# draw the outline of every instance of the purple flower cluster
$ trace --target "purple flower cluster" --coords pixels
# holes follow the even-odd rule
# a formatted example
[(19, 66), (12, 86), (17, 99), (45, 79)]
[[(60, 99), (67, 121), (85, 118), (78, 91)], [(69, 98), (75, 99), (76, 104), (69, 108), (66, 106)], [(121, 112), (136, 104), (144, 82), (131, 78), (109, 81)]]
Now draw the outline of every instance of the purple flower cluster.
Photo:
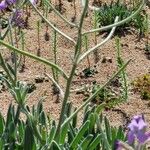
[[(1, 11), (6, 9), (8, 7), (16, 3), (16, 0), (2, 0), (0, 3), (0, 9)], [(32, 4), (34, 4), (35, 5), (37, 1), (38, 0), (30, 0)]]
[(35, 5), (37, 2), (37, 0), (30, 0), (31, 3)]
[(118, 139), (115, 143), (115, 150), (122, 150), (123, 147), (122, 146), (119, 140)]
[[(131, 122), (128, 126), (129, 132), (128, 130), (127, 138), (127, 142), (128, 144), (122, 142), (117, 140), (115, 144), (115, 149), (118, 150), (122, 150), (122, 148), (126, 148), (126, 149), (131, 146), (134, 146), (135, 149), (135, 147), (137, 148), (141, 147), (141, 146), (146, 144), (146, 142), (150, 140), (150, 132), (146, 132), (146, 129), (147, 125), (143, 116), (144, 115), (137, 115), (136, 117), (135, 115), (131, 121)], [(134, 145), (137, 143), (137, 146)], [(135, 142), (136, 141), (138, 142)]]
[(25, 22), (23, 18), (23, 11), (21, 10), (14, 10), (14, 14), (12, 18), (12, 23), (16, 26), (23, 28), (24, 28), (25, 24)]
[(4, 10), (9, 6), (14, 4), (15, 2), (16, 4), (16, 0), (3, 0), (2, 2), (1, 0), (0, 6), (0, 10)]
[[(12, 21), (13, 25), (23, 28), (25, 27), (25, 22), (23, 18), (23, 11), (18, 9), (12, 9), (13, 14), (11, 18), (11, 23)], [(6, 9), (6, 8), (11, 6), (11, 5), (15, 4), (17, 0), (2, 0), (0, 3), (0, 11), (2, 11)], [(37, 0), (29, 0), (34, 6), (37, 2)]]
[(135, 139), (137, 139), (140, 144), (144, 144), (146, 140), (147, 141), (150, 137), (150, 133), (148, 132), (147, 134), (146, 130), (147, 124), (145, 122), (143, 115), (137, 115), (139, 116), (134, 116), (131, 122), (128, 126), (129, 130), (128, 135), (128, 144), (130, 144), (130, 145), (134, 143)]

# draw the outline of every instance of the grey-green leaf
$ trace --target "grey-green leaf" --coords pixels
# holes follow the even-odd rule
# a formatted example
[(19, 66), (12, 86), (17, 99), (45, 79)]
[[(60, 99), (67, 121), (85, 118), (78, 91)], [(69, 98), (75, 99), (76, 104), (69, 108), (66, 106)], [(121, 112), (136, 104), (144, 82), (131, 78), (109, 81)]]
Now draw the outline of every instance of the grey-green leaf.
[(85, 122), (81, 128), (78, 133), (75, 137), (71, 144), (70, 145), (70, 149), (75, 149), (77, 147), (78, 143), (83, 137), (84, 133), (88, 130), (89, 126), (89, 120)]

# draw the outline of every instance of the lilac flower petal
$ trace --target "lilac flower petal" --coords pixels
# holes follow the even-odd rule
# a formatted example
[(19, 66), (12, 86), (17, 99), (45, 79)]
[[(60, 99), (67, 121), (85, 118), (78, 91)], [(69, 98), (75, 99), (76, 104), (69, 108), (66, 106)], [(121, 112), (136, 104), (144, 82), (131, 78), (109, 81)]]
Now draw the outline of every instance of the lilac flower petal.
[(150, 141), (150, 132), (146, 132), (148, 133), (145, 133), (147, 137), (147, 140), (144, 142), (146, 142)]
[(17, 10), (15, 9), (13, 10), (14, 14), (12, 19), (12, 23), (15, 23), (13, 24), (19, 27), (24, 28), (25, 24), (25, 22), (23, 18), (23, 11), (22, 10), (18, 10), (17, 8)]
[(144, 144), (146, 141), (150, 140), (150, 132), (144, 133), (141, 131), (142, 132), (138, 132), (137, 135), (137, 139), (139, 140), (140, 144)]
[(142, 130), (146, 128), (147, 126), (147, 125), (142, 118), (141, 118), (138, 123), (139, 130)]
[(0, 6), (0, 10), (3, 10), (7, 8), (7, 4), (6, 4), (5, 0), (3, 0), (2, 2), (1, 0)]
[(129, 144), (133, 144), (133, 143), (135, 139), (136, 138), (140, 144), (144, 144), (146, 140), (147, 141), (149, 138), (150, 140), (150, 132), (149, 134), (145, 133), (147, 125), (145, 122), (143, 115), (136, 115), (138, 116), (134, 116), (131, 122), (128, 126), (129, 130), (128, 135), (128, 142)]
[(135, 137), (134, 132), (130, 131), (129, 131), (127, 135), (128, 143), (130, 145), (132, 145), (134, 143)]
[(16, 19), (22, 17), (23, 13), (23, 11), (22, 10), (18, 10), (17, 8), (17, 10), (15, 9), (13, 10), (14, 14), (14, 18)]
[(130, 124), (128, 126), (129, 129), (134, 132), (136, 130), (138, 130), (138, 125), (136, 121), (137, 120), (132, 120)]
[(30, 0), (32, 4), (34, 4), (35, 5), (37, 1), (38, 0)]
[[(141, 118), (142, 116), (141, 115), (137, 115), (133, 117), (133, 120), (136, 120), (138, 122)], [(143, 119), (144, 118), (142, 118), (142, 119)]]
[(144, 144), (147, 139), (148, 139), (148, 135), (144, 133), (141, 131), (140, 130), (137, 134), (137, 138), (140, 144)]
[(6, 0), (6, 3), (9, 5), (16, 3), (16, 0)]
[(122, 150), (122, 147), (119, 140), (118, 140), (116, 141), (115, 142), (114, 149), (117, 150)]

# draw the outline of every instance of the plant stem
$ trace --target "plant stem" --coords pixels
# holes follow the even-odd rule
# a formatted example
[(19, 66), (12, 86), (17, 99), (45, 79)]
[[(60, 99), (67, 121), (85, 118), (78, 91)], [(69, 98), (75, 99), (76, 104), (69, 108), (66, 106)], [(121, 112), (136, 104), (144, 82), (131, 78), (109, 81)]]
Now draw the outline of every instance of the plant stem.
[[(21, 31), (21, 45), (22, 45), (22, 49), (24, 51), (25, 50), (25, 37), (24, 37), (24, 34), (23, 31)], [(21, 65), (21, 72), (23, 72), (25, 68), (25, 60), (26, 60), (24, 55), (21, 55), (21, 61), (23, 61)], [(22, 60), (23, 59), (23, 60)]]
[(88, 0), (86, 2), (86, 4), (83, 10), (80, 21), (78, 32), (78, 36), (77, 43), (75, 49), (74, 60), (74, 64), (73, 64), (71, 72), (69, 78), (68, 77), (66, 88), (64, 97), (61, 110), (60, 116), (56, 132), (55, 137), (56, 142), (58, 140), (59, 142), (59, 135), (61, 128), (62, 123), (63, 123), (65, 112), (67, 102), (70, 94), (70, 90), (73, 77), (77, 66), (77, 62), (79, 57), (79, 55), (81, 51), (81, 45), (82, 33), (81, 35), (82, 31), (83, 21), (86, 14), (87, 9), (88, 5)]
[[(14, 74), (15, 72), (14, 78), (15, 84), (17, 81), (17, 55), (15, 51), (13, 51), (12, 53), (11, 51), (11, 56), (12, 62), (14, 65)], [(10, 41), (12, 46), (14, 46), (13, 38), (12, 29), (11, 23), (9, 20), (9, 25), (10, 31), (9, 29), (10, 33)]]
[[(85, 37), (85, 48), (87, 52), (88, 49), (88, 38), (85, 34), (84, 39)], [(87, 58), (88, 68), (92, 67), (91, 66), (90, 63), (90, 59), (88, 55)]]
[[(78, 60), (78, 64), (86, 57), (92, 52), (96, 50), (96, 49), (104, 44), (112, 37), (115, 30), (116, 26), (114, 26), (108, 36), (100, 43), (90, 49), (82, 54)], [(118, 20), (118, 17), (116, 17), (115, 22), (119, 21)]]
[(95, 97), (99, 92), (100, 91), (106, 87), (118, 74), (120, 74), (121, 71), (125, 69), (128, 64), (129, 64), (130, 60), (128, 61), (126, 61), (128, 62), (124, 64), (111, 78), (102, 86), (96, 90), (96, 92), (91, 95), (86, 101), (87, 102), (85, 102), (73, 113), (72, 114), (69, 118), (66, 119), (62, 125), (62, 129), (65, 125), (65, 124), (69, 122), (69, 120), (70, 122), (72, 118), (76, 115), (77, 115), (78, 112), (84, 107), (93, 99), (95, 98)]
[[(53, 47), (54, 59), (54, 63), (57, 64), (57, 33), (54, 29), (54, 40)], [(53, 75), (53, 77), (57, 82), (58, 84), (58, 72), (52, 69), (54, 77)]]
[[(123, 93), (122, 91), (123, 99), (126, 101), (128, 98), (128, 86), (126, 77), (126, 73), (124, 69), (121, 73), (120, 77), (121, 77), (122, 82), (121, 85), (122, 83)], [(124, 63), (121, 57), (120, 52), (121, 48), (119, 47), (121, 47), (120, 43), (120, 39), (118, 38), (116, 38), (116, 44), (117, 54), (117, 58), (118, 68), (121, 68), (122, 67)]]
[(57, 28), (49, 21), (42, 15), (34, 5), (30, 2), (30, 3), (34, 9), (39, 15), (49, 26), (55, 30), (61, 35), (66, 38), (70, 41), (74, 43), (75, 44), (77, 43), (73, 40), (75, 39), (73, 39), (61, 31)]
[[(94, 53), (94, 58), (95, 64), (99, 61), (99, 57), (98, 50), (97, 48), (93, 53)], [(97, 15), (96, 17), (97, 13), (98, 12), (94, 11), (94, 29), (98, 28), (97, 27)], [(96, 32), (94, 32), (94, 44), (97, 45), (97, 41)]]
[(64, 98), (64, 92), (63, 91), (56, 80), (46, 73), (45, 74), (55, 85), (59, 90), (60, 92), (61, 97)]
[(45, 0), (46, 2), (51, 8), (55, 13), (55, 14), (61, 18), (61, 19), (72, 27), (79, 27), (77, 25), (69, 21), (65, 18), (64, 17), (64, 16), (59, 13), (60, 12), (56, 10), (54, 6), (53, 8), (53, 5), (47, 0)]
[(40, 37), (40, 21), (37, 21), (37, 33), (38, 39), (38, 43), (37, 56), (40, 56), (41, 54), (40, 50), (41, 51)]
[(5, 71), (7, 75), (13, 86), (15, 86), (15, 82), (10, 73), (5, 63), (1, 53), (0, 54), (0, 63), (2, 67), (3, 65), (3, 68)]

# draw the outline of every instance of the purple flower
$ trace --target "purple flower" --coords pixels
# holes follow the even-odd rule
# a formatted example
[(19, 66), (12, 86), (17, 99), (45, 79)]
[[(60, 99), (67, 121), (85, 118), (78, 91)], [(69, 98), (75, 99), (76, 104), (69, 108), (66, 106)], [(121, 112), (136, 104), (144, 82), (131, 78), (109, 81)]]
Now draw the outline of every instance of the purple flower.
[(134, 150), (131, 146), (121, 141), (117, 140), (115, 143), (115, 145), (114, 149), (117, 150)]
[(2, 2), (1, 0), (0, 6), (0, 10), (3, 10), (7, 8), (7, 4), (5, 0), (3, 0)]
[(35, 5), (37, 2), (37, 0), (30, 0), (33, 5)]
[(122, 146), (119, 140), (118, 139), (115, 143), (115, 147), (114, 145), (115, 150), (121, 150), (122, 148)]
[(6, 2), (8, 5), (12, 5), (12, 4), (16, 3), (16, 0), (6, 0)]
[(13, 4), (16, 3), (16, 0), (3, 0), (2, 2), (1, 0), (0, 6), (0, 10), (3, 10), (7, 8), (8, 6)]
[(129, 130), (127, 137), (128, 137), (128, 142), (130, 145), (134, 143), (135, 139), (136, 137), (137, 139), (140, 144), (144, 144), (146, 140), (147, 141), (150, 137), (150, 133), (146, 133), (146, 129), (147, 125), (145, 122), (143, 115), (137, 115), (139, 116), (134, 116), (131, 122), (128, 126)]
[(25, 26), (25, 22), (23, 18), (23, 11), (21, 10), (14, 10), (13, 9), (14, 13), (12, 20), (12, 24), (13, 22), (14, 24), (15, 25), (22, 28)]

